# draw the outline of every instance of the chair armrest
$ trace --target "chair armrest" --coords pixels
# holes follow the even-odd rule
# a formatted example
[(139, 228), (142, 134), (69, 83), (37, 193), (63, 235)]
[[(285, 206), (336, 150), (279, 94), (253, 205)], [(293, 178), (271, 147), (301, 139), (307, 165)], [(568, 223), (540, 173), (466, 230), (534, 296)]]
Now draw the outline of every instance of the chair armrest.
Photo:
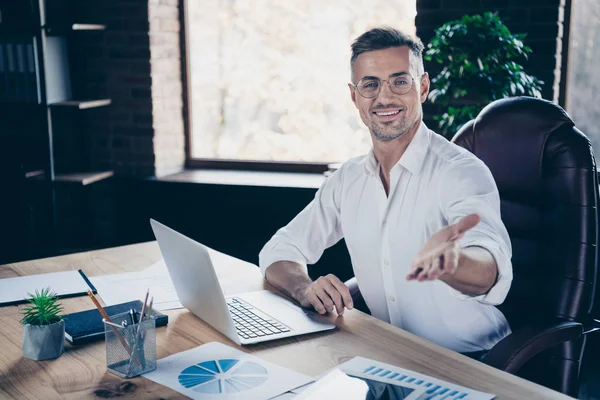
[(482, 360), (483, 363), (513, 374), (517, 372), (519, 368), (537, 354), (545, 350), (562, 343), (580, 338), (583, 333), (583, 327), (581, 323), (566, 321), (559, 321), (555, 320), (547, 323), (543, 323), (527, 325), (510, 334), (495, 345), (486, 355)]
[(352, 300), (356, 303), (360, 300), (362, 300), (362, 296), (355, 277), (353, 277), (345, 282), (346, 285), (349, 289)]

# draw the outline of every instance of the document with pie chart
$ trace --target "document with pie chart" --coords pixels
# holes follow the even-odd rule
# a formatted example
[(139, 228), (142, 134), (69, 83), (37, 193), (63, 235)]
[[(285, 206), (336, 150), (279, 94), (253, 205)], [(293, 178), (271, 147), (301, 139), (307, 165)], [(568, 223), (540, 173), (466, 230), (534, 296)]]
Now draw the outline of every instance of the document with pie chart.
[(190, 350), (169, 356), (157, 361), (157, 369), (143, 376), (155, 382), (166, 386), (194, 399), (268, 399), (289, 391), (312, 381), (310, 377), (266, 361), (218, 342), (211, 342)]

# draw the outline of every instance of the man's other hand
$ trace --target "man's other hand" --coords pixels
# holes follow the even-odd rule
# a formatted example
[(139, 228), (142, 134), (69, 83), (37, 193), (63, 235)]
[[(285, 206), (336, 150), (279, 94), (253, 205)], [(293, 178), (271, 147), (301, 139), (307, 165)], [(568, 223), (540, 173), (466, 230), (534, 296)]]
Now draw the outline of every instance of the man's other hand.
[(454, 274), (458, 266), (460, 250), (459, 240), (463, 237), (464, 233), (478, 224), (480, 220), (479, 214), (471, 214), (462, 218), (456, 223), (443, 228), (431, 236), (414, 258), (412, 262), (412, 270), (407, 276), (407, 280), (415, 280), (419, 281), (434, 280), (443, 275), (450, 275)]
[(303, 307), (307, 308), (312, 306), (319, 314), (332, 313), (334, 306), (338, 315), (343, 315), (345, 308), (353, 309), (353, 302), (348, 287), (333, 274), (328, 275), (320, 277), (315, 281), (306, 286), (302, 287), (297, 293), (296, 298)]

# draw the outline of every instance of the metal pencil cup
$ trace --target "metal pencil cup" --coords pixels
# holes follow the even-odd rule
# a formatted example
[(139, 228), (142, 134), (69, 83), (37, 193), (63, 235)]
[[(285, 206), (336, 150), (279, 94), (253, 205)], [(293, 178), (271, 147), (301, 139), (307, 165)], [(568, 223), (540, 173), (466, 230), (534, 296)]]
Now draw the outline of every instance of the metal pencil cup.
[(104, 320), (106, 353), (106, 363), (108, 371), (122, 378), (131, 378), (156, 369), (156, 342), (155, 321), (154, 317), (146, 318), (140, 323), (136, 323), (139, 319), (139, 313), (135, 313), (136, 318), (132, 320), (132, 316), (129, 312), (110, 316), (112, 324)]

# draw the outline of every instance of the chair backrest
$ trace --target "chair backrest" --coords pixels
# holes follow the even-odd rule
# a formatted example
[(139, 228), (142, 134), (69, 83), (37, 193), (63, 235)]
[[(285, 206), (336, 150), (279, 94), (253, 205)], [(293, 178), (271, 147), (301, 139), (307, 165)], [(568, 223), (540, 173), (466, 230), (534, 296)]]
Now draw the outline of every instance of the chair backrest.
[(499, 189), (501, 201), (501, 215), (509, 233), (513, 249), (512, 261), (514, 277), (508, 297), (500, 307), (514, 330), (525, 323), (550, 317), (581, 321), (585, 320), (593, 311), (595, 289), (597, 285), (598, 239), (598, 180), (594, 155), (589, 139), (575, 127), (574, 123), (562, 108), (548, 101), (529, 97), (517, 97), (495, 101), (483, 109), (477, 117), (461, 128), (452, 141), (472, 152), (489, 167)]

